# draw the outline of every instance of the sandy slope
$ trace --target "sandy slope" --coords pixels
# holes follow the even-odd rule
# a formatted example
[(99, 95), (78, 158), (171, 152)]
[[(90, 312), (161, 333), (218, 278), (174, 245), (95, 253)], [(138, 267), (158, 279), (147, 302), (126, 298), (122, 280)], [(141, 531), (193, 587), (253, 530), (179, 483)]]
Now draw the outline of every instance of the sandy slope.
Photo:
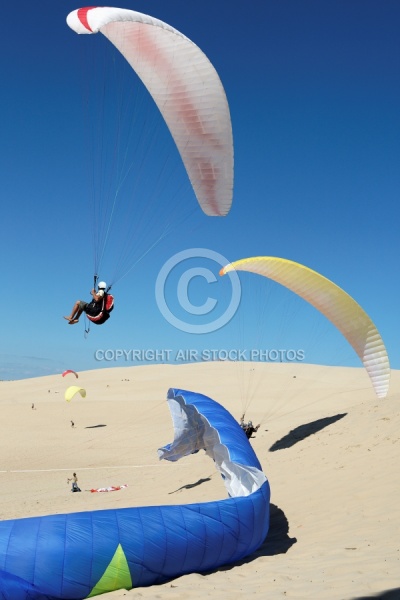
[[(165, 396), (169, 386), (203, 392), (222, 404), (238, 418), (245, 408), (247, 417), (262, 424), (252, 444), (271, 483), (271, 530), (261, 550), (243, 562), (205, 575), (191, 574), (160, 586), (105, 594), (102, 599), (157, 598), (169, 599), (242, 598), (244, 593), (255, 597), (340, 600), (365, 597), (395, 588), (400, 588), (400, 372), (393, 372), (388, 399), (377, 401), (364, 370), (291, 364), (245, 364), (216, 362), (177, 366), (165, 365), (97, 370), (81, 373), (78, 382), (71, 376), (63, 379), (60, 375), (20, 381), (0, 382), (1, 435), (0, 442), (1, 519), (103, 508), (159, 504), (177, 504), (225, 498), (225, 489), (210, 460), (200, 453), (174, 464), (158, 462), (157, 448), (172, 440), (173, 431)], [(65, 386), (80, 383), (87, 391), (87, 397), (64, 402)], [(128, 483), (128, 488), (115, 493), (95, 494), (84, 490)], [(66, 480), (76, 470), (83, 494), (72, 494)]]

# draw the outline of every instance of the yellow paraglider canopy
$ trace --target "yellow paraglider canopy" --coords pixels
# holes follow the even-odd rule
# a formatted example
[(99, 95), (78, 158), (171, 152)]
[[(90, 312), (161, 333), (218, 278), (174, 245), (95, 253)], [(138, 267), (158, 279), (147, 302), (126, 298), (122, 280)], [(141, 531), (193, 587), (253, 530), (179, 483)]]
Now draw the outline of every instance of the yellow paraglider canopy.
[(227, 265), (220, 272), (220, 276), (234, 270), (246, 271), (261, 275), (277, 282), (284, 286), (308, 302), (318, 310), (334, 324), (349, 342), (362, 361), (369, 375), (376, 394), (380, 398), (385, 398), (389, 390), (390, 372), (390, 364), (384, 343), (376, 327), (368, 315), (356, 301), (342, 289), (324, 276), (301, 264), (282, 258), (261, 256), (239, 260)]
[(66, 389), (65, 394), (65, 400), (69, 402), (78, 392), (83, 398), (86, 397), (86, 391), (85, 389), (78, 386), (71, 386)]

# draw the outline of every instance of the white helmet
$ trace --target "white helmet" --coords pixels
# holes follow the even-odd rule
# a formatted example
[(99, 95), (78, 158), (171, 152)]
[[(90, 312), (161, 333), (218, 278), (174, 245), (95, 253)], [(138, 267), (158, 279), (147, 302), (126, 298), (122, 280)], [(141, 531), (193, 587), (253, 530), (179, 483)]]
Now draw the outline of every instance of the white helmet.
[(107, 284), (105, 282), (101, 281), (100, 283), (99, 281), (98, 287), (99, 291), (101, 289), (105, 290), (107, 288)]

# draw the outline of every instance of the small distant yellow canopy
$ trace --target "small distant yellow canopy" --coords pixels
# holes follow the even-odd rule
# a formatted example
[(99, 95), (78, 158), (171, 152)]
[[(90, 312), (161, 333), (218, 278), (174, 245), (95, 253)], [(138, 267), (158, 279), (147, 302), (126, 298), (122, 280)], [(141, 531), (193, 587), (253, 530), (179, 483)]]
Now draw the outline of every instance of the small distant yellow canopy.
[(71, 386), (66, 389), (65, 394), (65, 400), (69, 402), (78, 392), (83, 398), (86, 397), (86, 391), (85, 389), (78, 386)]

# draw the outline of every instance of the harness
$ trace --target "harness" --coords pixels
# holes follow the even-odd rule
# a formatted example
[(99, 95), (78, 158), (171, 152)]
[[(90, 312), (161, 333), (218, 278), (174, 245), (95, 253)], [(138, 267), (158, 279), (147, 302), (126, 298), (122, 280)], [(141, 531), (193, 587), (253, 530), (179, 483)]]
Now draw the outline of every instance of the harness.
[[(93, 301), (87, 305), (85, 312), (86, 316), (89, 321), (88, 325), (85, 329), (85, 337), (89, 334), (91, 322), (100, 325), (106, 322), (109, 318), (112, 311), (114, 307), (114, 296), (108, 293), (112, 286), (109, 286), (105, 292), (103, 297), (101, 301), (97, 302)], [(98, 277), (96, 274), (94, 277), (94, 289), (96, 286)], [(90, 314), (91, 311), (95, 314)]]
[[(98, 325), (102, 324), (109, 319), (110, 315), (114, 307), (114, 297), (106, 292), (103, 297), (100, 308), (99, 312), (96, 311), (97, 315), (91, 315), (85, 311), (88, 319), (92, 322)], [(98, 303), (94, 303), (94, 306), (100, 304), (100, 302), (96, 302)], [(89, 306), (93, 303), (90, 303), (89, 305)]]

